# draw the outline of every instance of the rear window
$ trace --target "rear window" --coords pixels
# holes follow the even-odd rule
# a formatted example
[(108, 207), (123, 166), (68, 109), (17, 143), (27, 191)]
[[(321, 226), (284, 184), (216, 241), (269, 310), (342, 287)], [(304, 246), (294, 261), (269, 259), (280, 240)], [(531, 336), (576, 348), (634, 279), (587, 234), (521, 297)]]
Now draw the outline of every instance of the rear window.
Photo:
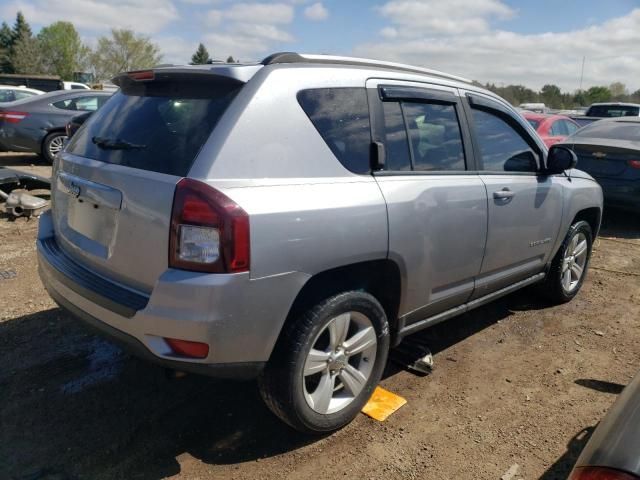
[(235, 84), (203, 82), (154, 82), (142, 83), (133, 87), (119, 90), (87, 121), (85, 127), (74, 136), (67, 149), (70, 153), (107, 163), (178, 176), (186, 176), (200, 150), (229, 104), (242, 86)]
[(297, 95), (299, 103), (328, 146), (344, 167), (355, 173), (367, 173), (370, 169), (370, 151), (371, 139), (369, 113), (366, 92), (365, 88), (329, 88), (302, 90)]
[(574, 138), (595, 138), (621, 140), (640, 142), (640, 122), (618, 121), (606, 121), (603, 120), (589, 124), (574, 134)]
[(611, 117), (634, 116), (640, 116), (640, 107), (635, 106), (613, 105), (597, 105), (589, 108), (586, 116), (603, 117)]

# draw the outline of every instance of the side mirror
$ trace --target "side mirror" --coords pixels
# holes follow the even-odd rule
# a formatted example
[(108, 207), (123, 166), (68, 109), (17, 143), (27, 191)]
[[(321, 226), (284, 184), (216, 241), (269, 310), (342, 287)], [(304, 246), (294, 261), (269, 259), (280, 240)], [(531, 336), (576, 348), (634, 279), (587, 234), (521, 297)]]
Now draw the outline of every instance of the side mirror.
[(559, 145), (553, 145), (548, 152), (546, 169), (545, 169), (544, 173), (552, 175), (553, 174), (558, 174), (573, 168), (577, 165), (577, 157), (573, 150), (567, 147)]

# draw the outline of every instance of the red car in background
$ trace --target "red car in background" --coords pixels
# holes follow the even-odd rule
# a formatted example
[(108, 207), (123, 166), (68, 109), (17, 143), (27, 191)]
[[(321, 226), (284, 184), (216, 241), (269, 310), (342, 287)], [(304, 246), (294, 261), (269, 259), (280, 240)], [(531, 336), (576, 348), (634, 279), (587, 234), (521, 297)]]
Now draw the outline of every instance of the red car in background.
[(563, 140), (581, 127), (570, 118), (562, 115), (558, 115), (542, 114), (530, 112), (522, 112), (522, 116), (530, 123), (548, 147)]

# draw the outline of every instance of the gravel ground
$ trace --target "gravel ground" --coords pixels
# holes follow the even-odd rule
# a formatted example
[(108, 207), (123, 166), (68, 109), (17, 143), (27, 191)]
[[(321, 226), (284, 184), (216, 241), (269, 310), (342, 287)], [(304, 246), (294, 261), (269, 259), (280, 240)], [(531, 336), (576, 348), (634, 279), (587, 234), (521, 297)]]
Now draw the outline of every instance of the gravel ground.
[[(564, 479), (594, 427), (638, 369), (640, 330), (640, 221), (638, 216), (607, 211), (603, 233), (595, 246), (591, 269), (581, 293), (569, 304), (554, 307), (539, 301), (531, 290), (519, 292), (421, 333), (417, 338), (435, 353), (435, 371), (423, 378), (390, 365), (381, 385), (407, 399), (409, 403), (382, 424), (362, 415), (341, 431), (319, 439), (301, 436), (277, 421), (261, 403), (254, 383), (223, 382), (195, 376), (170, 381), (161, 369), (122, 353), (117, 347), (97, 337), (56, 307), (46, 294), (37, 275), (34, 241), (38, 221), (12, 220), (0, 215), (0, 478), (21, 480), (207, 478), (311, 479), (348, 477), (363, 479), (498, 479), (517, 463), (515, 479)], [(1, 156), (0, 164), (49, 175), (50, 169), (32, 156)]]

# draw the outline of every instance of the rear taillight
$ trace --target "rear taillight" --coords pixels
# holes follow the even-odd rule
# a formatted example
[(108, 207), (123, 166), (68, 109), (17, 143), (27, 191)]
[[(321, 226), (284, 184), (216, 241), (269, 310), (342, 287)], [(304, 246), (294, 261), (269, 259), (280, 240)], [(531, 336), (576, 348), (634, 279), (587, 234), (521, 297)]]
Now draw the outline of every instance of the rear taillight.
[(195, 358), (207, 358), (209, 351), (209, 347), (206, 343), (196, 342), (171, 338), (164, 338), (165, 341), (170, 348), (173, 354), (186, 357)]
[(630, 167), (636, 169), (640, 169), (640, 160), (628, 160), (628, 162), (627, 162)]
[(128, 76), (132, 79), (138, 81), (149, 80), (153, 80), (155, 76), (153, 71), (151, 70), (146, 70), (144, 71), (133, 71), (128, 73)]
[(573, 470), (568, 480), (638, 480), (638, 477), (618, 470), (602, 467), (581, 467)]
[(230, 273), (248, 271), (250, 260), (249, 217), (241, 207), (219, 191), (200, 181), (185, 178), (178, 182), (175, 193), (172, 213), (170, 239), (169, 267), (181, 269), (213, 273)]
[(0, 114), (0, 120), (3, 120), (8, 123), (18, 123), (27, 117), (29, 114), (25, 112), (11, 111), (2, 111)]

